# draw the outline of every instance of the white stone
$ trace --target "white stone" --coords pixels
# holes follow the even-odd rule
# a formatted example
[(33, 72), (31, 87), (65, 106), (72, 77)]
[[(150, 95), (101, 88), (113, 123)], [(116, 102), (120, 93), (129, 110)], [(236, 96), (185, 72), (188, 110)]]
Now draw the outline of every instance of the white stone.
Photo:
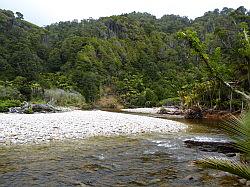
[(102, 111), (84, 111), (76, 110), (70, 112), (46, 114), (0, 114), (0, 120), (1, 138), (0, 144), (4, 144), (1, 142), (20, 143), (37, 143), (54, 139), (80, 139), (92, 136), (97, 136), (101, 135), (108, 136), (112, 135), (145, 133), (156, 132), (166, 133), (169, 132), (177, 132), (188, 127), (184, 124), (170, 120), (156, 118), (143, 116)]
[(246, 182), (246, 186), (250, 186), (250, 181), (249, 180)]
[(239, 179), (239, 183), (242, 184), (246, 184), (247, 180), (245, 179)]

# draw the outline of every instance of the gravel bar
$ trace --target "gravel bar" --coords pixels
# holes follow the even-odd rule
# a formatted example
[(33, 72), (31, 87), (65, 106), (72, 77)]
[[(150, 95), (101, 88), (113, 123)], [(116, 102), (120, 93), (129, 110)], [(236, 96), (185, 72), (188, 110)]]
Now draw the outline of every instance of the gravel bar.
[(102, 136), (123, 135), (144, 133), (157, 132), (164, 133), (171, 132), (177, 132), (185, 129), (187, 126), (181, 123), (169, 120), (143, 116), (102, 111), (84, 111), (76, 110), (74, 111), (59, 113), (35, 114), (0, 114), (0, 145), (35, 143), (47, 142), (53, 140), (76, 139), (81, 139), (93, 136)]

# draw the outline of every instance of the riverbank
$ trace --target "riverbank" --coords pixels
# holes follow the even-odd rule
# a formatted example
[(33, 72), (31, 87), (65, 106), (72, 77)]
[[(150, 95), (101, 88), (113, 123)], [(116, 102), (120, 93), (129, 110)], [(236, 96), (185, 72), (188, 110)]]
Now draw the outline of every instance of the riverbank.
[[(125, 109), (121, 109), (122, 112), (134, 114), (143, 114), (154, 117), (158, 117), (167, 119), (171, 119), (175, 120), (176, 119), (180, 119), (184, 118), (182, 111), (177, 108), (173, 107), (164, 107), (166, 108), (158, 107), (154, 107), (152, 108), (141, 108)], [(163, 110), (165, 111), (162, 111)]]
[[(121, 109), (122, 112), (138, 114), (146, 114), (157, 117), (163, 117), (169, 119), (178, 119), (185, 118), (185, 116), (188, 110), (185, 111), (175, 107), (155, 107), (151, 108), (141, 108), (125, 109)], [(186, 118), (189, 119), (198, 119), (225, 120), (229, 118), (233, 115), (235, 116), (239, 116), (241, 113), (241, 111), (230, 112), (230, 111), (211, 110), (207, 109), (209, 110), (200, 110), (201, 118)]]
[(0, 144), (8, 145), (15, 144), (38, 143), (56, 140), (73, 139), (81, 139), (93, 136), (106, 136), (121, 135), (145, 133), (156, 132), (164, 133), (173, 132), (177, 132), (185, 129), (187, 126), (179, 122), (169, 120), (153, 118), (154, 117), (138, 116), (134, 115), (102, 111), (84, 111), (77, 110), (61, 113), (33, 114), (0, 114)]

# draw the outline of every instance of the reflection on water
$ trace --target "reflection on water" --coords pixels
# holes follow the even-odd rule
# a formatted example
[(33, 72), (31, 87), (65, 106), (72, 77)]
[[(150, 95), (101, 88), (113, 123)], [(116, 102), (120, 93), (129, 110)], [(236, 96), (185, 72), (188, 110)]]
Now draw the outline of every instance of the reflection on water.
[(11, 147), (0, 147), (0, 186), (120, 186), (210, 186), (239, 186), (235, 177), (224, 175), (212, 170), (202, 170), (192, 165), (192, 160), (199, 158), (205, 155), (217, 155), (220, 153), (208, 153), (197, 150), (186, 148), (183, 142), (184, 139), (200, 136), (205, 136), (204, 131), (211, 138), (222, 139), (226, 137), (218, 133), (218, 129), (212, 131), (209, 125), (195, 128), (196, 124), (191, 124), (189, 132), (176, 134), (150, 134), (134, 136), (104, 137), (96, 137), (85, 140), (74, 141), (56, 142), (40, 145), (13, 146)]

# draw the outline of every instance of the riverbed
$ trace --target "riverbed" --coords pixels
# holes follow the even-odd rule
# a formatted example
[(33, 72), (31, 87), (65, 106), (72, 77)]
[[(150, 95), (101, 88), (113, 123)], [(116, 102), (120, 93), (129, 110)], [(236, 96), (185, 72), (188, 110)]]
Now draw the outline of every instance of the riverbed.
[(111, 136), (126, 135), (146, 133), (156, 132), (161, 133), (173, 132), (178, 132), (187, 128), (187, 126), (183, 123), (170, 120), (159, 119), (151, 117), (111, 112), (97, 110), (93, 111), (85, 111), (75, 110), (73, 111), (60, 113), (28, 114), (0, 114), (0, 144), (10, 145), (15, 144), (22, 144), (48, 142), (56, 140), (75, 139), (82, 139), (94, 136)]
[[(223, 153), (206, 152), (186, 147), (183, 140), (190, 139), (201, 139), (226, 141), (227, 137), (216, 127), (216, 122), (212, 123), (193, 121), (180, 121), (188, 126), (183, 130), (173, 131), (136, 133), (132, 135), (127, 134), (111, 136), (98, 136), (81, 139), (71, 140), (73, 139), (56, 140), (34, 144), (26, 144), (24, 145), (16, 144), (0, 146), (0, 186), (104, 186), (189, 186), (241, 186), (236, 177), (229, 175), (225, 173), (212, 170), (196, 168), (192, 161), (207, 156), (219, 156), (226, 157)], [(163, 119), (159, 118), (167, 123), (170, 121)], [(146, 120), (152, 119), (144, 116)], [(117, 112), (112, 115), (117, 115)]]

